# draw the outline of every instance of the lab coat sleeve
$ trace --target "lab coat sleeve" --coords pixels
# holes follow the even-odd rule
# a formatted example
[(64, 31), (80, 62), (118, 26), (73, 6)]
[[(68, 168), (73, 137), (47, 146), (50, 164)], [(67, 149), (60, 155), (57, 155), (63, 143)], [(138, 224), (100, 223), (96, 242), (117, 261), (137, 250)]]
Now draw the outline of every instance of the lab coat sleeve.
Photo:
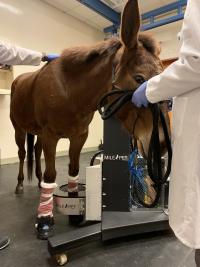
[(182, 43), (179, 56), (179, 60), (173, 63), (160, 74), (152, 78), (148, 81), (147, 86), (146, 94), (147, 98), (151, 103), (155, 103), (164, 100), (187, 93), (200, 87), (200, 30), (199, 26), (200, 18), (200, 0), (189, 0), (187, 6), (184, 19), (180, 37)]
[(0, 42), (0, 64), (5, 65), (38, 65), (41, 63), (42, 57), (43, 56), (42, 53), (35, 51), (23, 48), (18, 46), (14, 46), (8, 43)]

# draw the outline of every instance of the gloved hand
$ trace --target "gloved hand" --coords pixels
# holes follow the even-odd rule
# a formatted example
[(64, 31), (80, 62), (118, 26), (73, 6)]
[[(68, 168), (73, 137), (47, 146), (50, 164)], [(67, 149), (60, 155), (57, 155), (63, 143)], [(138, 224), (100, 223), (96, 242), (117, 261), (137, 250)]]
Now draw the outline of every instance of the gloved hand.
[(149, 101), (147, 100), (146, 93), (147, 81), (145, 82), (139, 86), (133, 94), (132, 97), (132, 102), (135, 106), (139, 107), (139, 108), (143, 106), (146, 107), (148, 106)]
[(57, 54), (43, 54), (42, 61), (45, 62), (50, 62), (55, 59), (59, 57), (59, 55)]

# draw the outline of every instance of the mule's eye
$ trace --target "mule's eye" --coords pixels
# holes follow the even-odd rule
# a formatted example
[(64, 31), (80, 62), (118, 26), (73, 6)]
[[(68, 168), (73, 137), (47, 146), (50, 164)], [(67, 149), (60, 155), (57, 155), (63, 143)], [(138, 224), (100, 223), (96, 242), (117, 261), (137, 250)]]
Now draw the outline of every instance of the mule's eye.
[(139, 84), (141, 84), (145, 82), (146, 81), (144, 77), (140, 75), (135, 75), (137, 76), (134, 76), (135, 81)]

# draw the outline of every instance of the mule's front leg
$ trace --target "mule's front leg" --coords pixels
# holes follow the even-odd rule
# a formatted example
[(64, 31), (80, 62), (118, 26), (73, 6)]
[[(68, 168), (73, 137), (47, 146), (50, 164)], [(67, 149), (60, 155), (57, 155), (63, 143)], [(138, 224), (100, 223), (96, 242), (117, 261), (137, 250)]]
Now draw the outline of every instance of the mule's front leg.
[(79, 178), (78, 173), (79, 175), (79, 165), (80, 153), (83, 146), (88, 136), (88, 130), (85, 131), (85, 132), (80, 135), (70, 138), (69, 157), (70, 158), (69, 169), (68, 174), (69, 172), (68, 183), (68, 192), (77, 192), (78, 190), (78, 186)]
[(42, 138), (43, 151), (44, 151), (45, 162), (46, 168), (44, 173), (43, 182), (41, 182), (41, 192), (40, 201), (38, 209), (38, 213), (37, 217), (36, 228), (38, 232), (38, 238), (41, 239), (46, 239), (51, 236), (53, 235), (53, 227), (54, 223), (53, 214), (53, 192), (56, 185), (55, 181), (56, 177), (55, 162), (56, 147), (57, 143), (58, 140), (48, 135), (44, 135), (46, 136)]

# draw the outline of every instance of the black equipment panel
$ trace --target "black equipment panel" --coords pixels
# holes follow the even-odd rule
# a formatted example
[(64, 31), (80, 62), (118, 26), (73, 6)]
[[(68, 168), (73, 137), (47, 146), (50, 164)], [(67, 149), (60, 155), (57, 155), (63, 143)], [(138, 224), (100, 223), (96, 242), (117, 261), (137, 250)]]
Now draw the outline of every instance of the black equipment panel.
[(102, 203), (103, 211), (130, 211), (130, 173), (128, 167), (128, 160), (130, 152), (130, 137), (119, 121), (113, 117), (105, 121), (104, 122), (104, 160), (102, 166), (102, 176), (103, 180), (102, 197)]

